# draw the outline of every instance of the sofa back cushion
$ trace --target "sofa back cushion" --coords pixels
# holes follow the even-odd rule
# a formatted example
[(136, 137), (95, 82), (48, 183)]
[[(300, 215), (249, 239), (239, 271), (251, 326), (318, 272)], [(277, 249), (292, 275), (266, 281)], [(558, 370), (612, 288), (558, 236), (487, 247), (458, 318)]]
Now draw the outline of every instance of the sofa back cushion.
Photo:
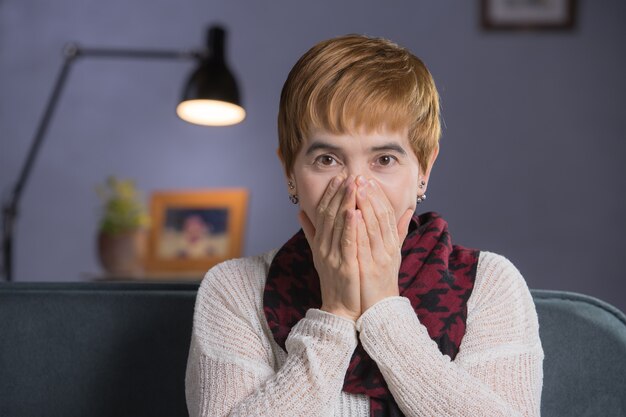
[(14, 283), (0, 285), (0, 416), (187, 416), (184, 392), (184, 379), (197, 285), (136, 284), (103, 283), (43, 284)]
[(606, 417), (626, 417), (626, 316), (614, 307), (595, 298), (580, 294), (561, 291), (532, 290), (538, 314), (540, 327), (540, 336), (545, 355), (544, 364), (544, 382), (542, 396), (542, 417), (574, 416), (583, 417), (601, 416)]
[[(0, 416), (93, 416), (187, 416), (184, 389), (184, 381), (197, 284), (107, 283), (0, 283)], [(626, 317), (616, 309), (594, 298), (566, 292), (534, 290), (533, 294), (539, 317), (541, 338), (545, 354), (542, 417), (575, 416), (626, 416)]]

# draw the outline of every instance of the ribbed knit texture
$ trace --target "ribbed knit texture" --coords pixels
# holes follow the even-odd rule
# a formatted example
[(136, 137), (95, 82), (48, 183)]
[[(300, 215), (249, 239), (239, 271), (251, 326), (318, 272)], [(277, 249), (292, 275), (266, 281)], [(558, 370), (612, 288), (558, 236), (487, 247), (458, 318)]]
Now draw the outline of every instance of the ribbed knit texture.
[(313, 308), (293, 329), (287, 340), (285, 353), (275, 342), (267, 325), (262, 308), (263, 289), (268, 268), (275, 251), (262, 256), (229, 261), (215, 267), (207, 273), (198, 292), (186, 378), (187, 405), (191, 416), (369, 416), (368, 397), (341, 392), (345, 373), (359, 337), (366, 351), (377, 363), (395, 399), (406, 416), (539, 416), (543, 354), (538, 332), (538, 321), (530, 293), (519, 271), (506, 259), (496, 254), (481, 252), (474, 289), (469, 301), (466, 333), (455, 361), (441, 354), (405, 297), (392, 297), (381, 301), (366, 311), (356, 323)]

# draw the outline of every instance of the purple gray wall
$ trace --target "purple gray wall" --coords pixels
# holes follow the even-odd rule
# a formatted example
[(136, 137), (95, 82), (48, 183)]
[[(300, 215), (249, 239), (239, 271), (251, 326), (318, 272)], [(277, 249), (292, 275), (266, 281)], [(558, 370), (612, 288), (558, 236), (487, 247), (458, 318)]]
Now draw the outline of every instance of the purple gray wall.
[(240, 81), (248, 114), (244, 124), (226, 128), (203, 128), (186, 124), (175, 117), (174, 106), (191, 63), (85, 60), (76, 64), (23, 198), (16, 236), (16, 281), (75, 281), (99, 270), (94, 248), (98, 202), (93, 187), (111, 174), (133, 178), (146, 193), (159, 189), (221, 187), (247, 187), (251, 194), (244, 254), (256, 254), (282, 244), (297, 228), (296, 210), (288, 201), (281, 169), (274, 152), (277, 145), (275, 121), (280, 88), (290, 68), (304, 51), (321, 39), (352, 32), (388, 37), (416, 52), (430, 68), (441, 91), (445, 130), (424, 210), (436, 210), (448, 218), (455, 241), (506, 255), (519, 267), (531, 287), (570, 290), (597, 296), (626, 310), (622, 234), (626, 232), (625, 153), (626, 118), (624, 114), (625, 76), (626, 3), (620, 0), (580, 1), (578, 27), (574, 32), (530, 33), (485, 33), (478, 25), (478, 0), (383, 2), (367, 0), (300, 2), (281, 0), (271, 2), (142, 0), (138, 1), (0, 0), (0, 190), (4, 196), (16, 177), (61, 62), (60, 50), (67, 41), (77, 41), (87, 46), (145, 47), (176, 49), (200, 47), (207, 23), (222, 23), (229, 29), (228, 58)]

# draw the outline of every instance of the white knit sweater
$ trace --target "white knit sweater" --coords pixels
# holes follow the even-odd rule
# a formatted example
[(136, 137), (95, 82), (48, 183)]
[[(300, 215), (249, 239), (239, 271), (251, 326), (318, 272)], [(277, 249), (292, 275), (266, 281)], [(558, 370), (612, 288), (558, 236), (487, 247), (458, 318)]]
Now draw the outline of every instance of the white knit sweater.
[(343, 380), (358, 339), (378, 365), (397, 403), (406, 416), (539, 416), (543, 372), (542, 367), (543, 353), (538, 332), (538, 321), (532, 298), (520, 273), (507, 259), (493, 253), (481, 252), (474, 289), (469, 301), (466, 332), (455, 360), (441, 354), (414, 312), (407, 298), (401, 297), (386, 298), (367, 310), (356, 323), (313, 308), (292, 330), (286, 342), (287, 353), (275, 343), (265, 318), (262, 303), (265, 278), (275, 251), (262, 256), (228, 261), (213, 268), (206, 274), (197, 296), (186, 378), (186, 397), (190, 416), (369, 416), (369, 401), (366, 396), (342, 392)]

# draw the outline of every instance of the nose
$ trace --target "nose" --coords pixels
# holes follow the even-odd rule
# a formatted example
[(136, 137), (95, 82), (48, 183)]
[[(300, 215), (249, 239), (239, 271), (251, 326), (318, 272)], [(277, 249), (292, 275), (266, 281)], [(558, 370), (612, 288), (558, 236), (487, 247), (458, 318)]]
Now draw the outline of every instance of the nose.
[(351, 176), (356, 179), (358, 176), (362, 176), (367, 179), (371, 178), (371, 174), (368, 163), (354, 162), (345, 166), (344, 171), (346, 177)]

